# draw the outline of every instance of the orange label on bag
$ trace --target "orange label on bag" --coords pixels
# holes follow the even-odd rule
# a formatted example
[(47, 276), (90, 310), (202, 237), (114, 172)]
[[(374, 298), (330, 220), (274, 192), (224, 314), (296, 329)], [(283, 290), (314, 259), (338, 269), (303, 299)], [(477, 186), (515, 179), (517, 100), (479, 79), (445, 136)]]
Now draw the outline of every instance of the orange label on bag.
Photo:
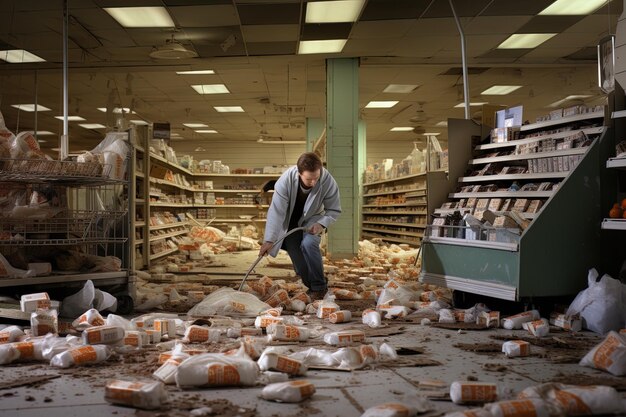
[(34, 343), (32, 342), (20, 342), (22, 343), (17, 343), (13, 345), (14, 348), (19, 351), (21, 359), (25, 359), (34, 358)]
[(46, 324), (40, 324), (36, 326), (35, 331), (35, 335), (38, 336), (42, 336), (47, 334), (48, 333), (56, 333), (56, 332), (53, 326)]
[(328, 318), (330, 314), (338, 310), (334, 307), (321, 307), (320, 311), (321, 317), (322, 318)]
[(240, 381), (240, 377), (238, 371), (236, 367), (231, 365), (218, 364), (214, 364), (208, 367), (208, 384), (214, 386), (234, 385), (238, 385)]
[(203, 328), (194, 327), (190, 329), (189, 333), (188, 338), (190, 342), (205, 342), (209, 340), (209, 329)]
[(271, 317), (262, 317), (260, 321), (260, 327), (263, 328), (264, 328), (268, 326), (273, 323), (281, 323), (282, 321), (283, 320), (279, 319), (269, 316)]
[(503, 402), (498, 404), (502, 412), (502, 417), (537, 417), (537, 411), (533, 402), (529, 400), (512, 400), (514, 401)]
[(285, 326), (285, 337), (288, 339), (298, 340), (300, 337), (300, 330), (295, 326)]
[(37, 300), (37, 302), (36, 307), (40, 309), (49, 309), (51, 305), (50, 300)]
[(405, 406), (401, 404), (395, 403), (391, 403), (387, 404), (383, 404), (376, 407), (376, 409), (381, 410), (391, 410), (395, 412), (393, 415), (399, 417), (409, 417), (409, 409)]
[(139, 382), (119, 381), (114, 381), (106, 385), (105, 390), (105, 397), (127, 405), (133, 405), (133, 397), (134, 393), (142, 388), (144, 384)]
[(260, 329), (252, 328), (241, 328), (240, 333), (241, 336), (256, 336), (260, 334), (262, 334), (262, 332), (260, 332)]
[(592, 411), (582, 399), (575, 395), (567, 391), (555, 390), (554, 395), (555, 395), (555, 399), (561, 406), (565, 411), (567, 415), (593, 415)]
[(246, 308), (246, 306), (245, 304), (232, 301), (231, 303), (231, 307), (232, 307), (234, 311), (239, 312), (245, 312)]
[(91, 346), (85, 346), (69, 350), (69, 352), (72, 357), (75, 364), (81, 364), (93, 362), (97, 361), (97, 354), (95, 349)]
[(126, 345), (138, 347), (139, 345), (139, 336), (135, 334), (131, 334), (126, 336), (125, 337), (123, 340), (124, 345)]
[(102, 334), (101, 330), (91, 330), (91, 331), (89, 329), (85, 330), (87, 333), (87, 342), (91, 344), (96, 344), (102, 341)]
[(621, 341), (613, 335), (609, 334), (605, 340), (598, 348), (593, 357), (593, 362), (597, 368), (607, 370), (614, 363), (611, 357), (614, 351), (621, 345)]
[(300, 368), (301, 364), (297, 361), (284, 356), (278, 356), (277, 361), (276, 369), (283, 372), (290, 374), (297, 374)]
[(341, 311), (337, 312), (334, 312), (329, 315), (329, 321), (332, 323), (340, 323), (345, 321), (345, 314)]
[(492, 402), (497, 400), (497, 388), (495, 385), (479, 384), (461, 384), (461, 397), (462, 401), (467, 402)]
[(291, 386), (299, 389), (301, 397), (305, 398), (309, 397), (313, 395), (315, 391), (315, 389), (314, 385), (307, 381), (301, 380), (297, 381), (294, 381), (290, 383)]
[(164, 363), (172, 357), (172, 353), (168, 353), (160, 353), (159, 357), (158, 358), (158, 364), (162, 364)]
[(361, 346), (360, 347), (360, 352), (361, 356), (363, 359), (368, 358), (370, 358), (375, 360), (377, 356), (376, 352), (371, 345), (363, 345)]
[(512, 341), (519, 346), (520, 354), (520, 356), (528, 356), (530, 352), (530, 344), (527, 342), (519, 340)]

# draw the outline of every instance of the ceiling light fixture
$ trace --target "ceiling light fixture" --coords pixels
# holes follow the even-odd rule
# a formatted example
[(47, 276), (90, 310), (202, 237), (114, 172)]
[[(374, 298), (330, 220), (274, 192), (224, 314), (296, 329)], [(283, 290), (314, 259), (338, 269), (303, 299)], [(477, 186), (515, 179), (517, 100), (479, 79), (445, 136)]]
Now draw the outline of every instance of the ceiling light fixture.
[[(35, 104), (15, 104), (10, 106), (26, 112), (35, 112)], [(41, 105), (37, 105), (36, 107), (36, 111), (50, 111), (51, 109)]]
[(166, 40), (164, 45), (158, 47), (153, 49), (149, 54), (150, 57), (156, 59), (184, 59), (195, 58), (199, 56), (195, 51), (188, 49), (178, 41), (174, 39), (174, 37), (172, 34), (172, 38)]
[(448, 122), (446, 121), (441, 121), (437, 123), (436, 122), (435, 126), (440, 127), (446, 127), (448, 126)]
[(390, 129), (390, 131), (399, 132), (413, 131), (413, 127), (394, 127)]
[(589, 15), (607, 3), (607, 0), (557, 0), (538, 14), (541, 15)]
[(348, 39), (335, 39), (333, 40), (318, 40), (300, 41), (299, 43), (298, 54), (310, 54), (333, 53), (338, 53), (342, 51)]
[(198, 128), (203, 128), (207, 127), (208, 128), (209, 126), (203, 123), (181, 123), (185, 126), (193, 129)]
[(50, 131), (37, 131), (36, 134), (38, 136), (50, 135), (54, 135), (54, 133)]
[(562, 99), (552, 103), (547, 106), (549, 107), (559, 107), (566, 102), (574, 100), (582, 100), (591, 97), (591, 95), (570, 95)]
[(245, 112), (245, 110), (240, 106), (214, 106), (214, 109), (218, 112)]
[(215, 74), (215, 70), (191, 70), (189, 71), (176, 71), (176, 74), (181, 75), (210, 75)]
[(390, 84), (382, 91), (385, 93), (410, 93), (415, 90), (418, 86), (418, 85), (393, 84)]
[(287, 140), (286, 141), (278, 140), (267, 140), (262, 138), (258, 138), (260, 139), (257, 139), (257, 143), (265, 144), (270, 145), (297, 145), (306, 144), (306, 140), (295, 140), (291, 141)]
[(442, 133), (436, 132), (426, 132), (422, 134), (425, 136), (437, 136), (441, 134)]
[[(87, 120), (79, 116), (68, 116), (67, 119), (69, 121), (84, 121)], [(64, 120), (64, 116), (55, 116), (55, 118), (60, 120)]]
[[(469, 105), (472, 106), (481, 106), (489, 103), (487, 102), (470, 102)], [(454, 106), (454, 108), (461, 108), (465, 107), (465, 103), (462, 102)]]
[(46, 60), (38, 56), (25, 50), (17, 49), (19, 50), (0, 50), (0, 59), (10, 63), (19, 63), (42, 62)]
[(149, 123), (143, 120), (130, 120), (130, 123), (137, 125), (149, 125)]
[(96, 123), (92, 123), (90, 124), (79, 124), (79, 126), (80, 126), (87, 129), (98, 129), (105, 128), (106, 126)]
[[(122, 107), (124, 108), (116, 107), (111, 111), (115, 114), (119, 114), (123, 113), (127, 114), (131, 113), (130, 108)], [(107, 112), (107, 108), (105, 107), (99, 107), (101, 108), (96, 108), (100, 111), (105, 113)], [(132, 113), (134, 114), (135, 112), (133, 111)]]
[(307, 2), (306, 11), (305, 23), (331, 23), (354, 22), (357, 20), (365, 0), (336, 0), (331, 1)]
[(528, 33), (526, 34), (513, 34), (499, 45), (496, 49), (531, 49), (536, 47), (545, 42), (556, 35), (556, 33)]
[(200, 133), (212, 134), (219, 133), (216, 130), (212, 129), (203, 129), (199, 130), (195, 130), (195, 132)]
[(523, 86), (519, 85), (495, 85), (485, 90), (480, 94), (482, 95), (506, 95), (511, 93), (521, 88)]
[(124, 27), (129, 28), (162, 27), (176, 27), (165, 7), (156, 6), (158, 7), (123, 7), (103, 8), (106, 12), (114, 18), (118, 23)]
[(371, 101), (364, 107), (367, 108), (390, 108), (396, 105), (399, 101)]
[(223, 84), (204, 84), (200, 85), (190, 85), (198, 94), (223, 94), (230, 93), (227, 87)]

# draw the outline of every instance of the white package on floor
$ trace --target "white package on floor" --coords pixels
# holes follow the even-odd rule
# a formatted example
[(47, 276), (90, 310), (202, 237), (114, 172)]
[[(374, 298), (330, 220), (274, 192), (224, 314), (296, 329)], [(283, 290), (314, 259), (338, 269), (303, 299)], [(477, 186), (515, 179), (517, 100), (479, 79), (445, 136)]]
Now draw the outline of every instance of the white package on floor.
[(339, 305), (335, 303), (335, 296), (328, 293), (324, 298), (319, 304), (316, 314), (318, 318), (328, 318), (330, 314), (340, 310)]
[(309, 337), (309, 328), (296, 326), (273, 323), (267, 327), (267, 332), (270, 336), (272, 340), (285, 341), (306, 341)]
[(288, 356), (297, 360), (305, 364), (310, 367), (314, 366), (337, 367), (339, 364), (333, 357), (331, 352), (329, 351), (313, 348), (308, 349), (294, 353)]
[(176, 336), (176, 323), (175, 319), (158, 318), (153, 321), (153, 326), (154, 330), (160, 332), (162, 336), (166, 336), (171, 339)]
[(357, 347), (352, 347), (342, 348), (335, 352), (331, 355), (334, 360), (339, 363), (338, 368), (343, 369), (359, 369), (367, 365), (378, 361), (378, 351), (373, 345), (362, 345)]
[(268, 385), (261, 391), (261, 397), (266, 400), (291, 403), (300, 402), (312, 396), (315, 392), (315, 386), (310, 382), (306, 380), (297, 380), (286, 382), (276, 383)]
[(254, 324), (256, 328), (266, 328), (270, 325), (274, 323), (278, 324), (293, 325), (299, 326), (304, 324), (304, 321), (294, 316), (286, 316), (276, 317), (271, 315), (257, 316)]
[(380, 312), (372, 309), (365, 309), (362, 313), (362, 323), (367, 325), (372, 328), (380, 327), (382, 319)]
[(534, 336), (539, 337), (546, 337), (549, 333), (549, 321), (543, 317), (542, 319), (536, 320), (530, 322), (522, 323), (522, 327)]
[(439, 312), (439, 323), (456, 323), (456, 319), (454, 314), (452, 310), (450, 309), (440, 309)]
[(476, 408), (472, 409), (463, 411), (458, 411), (444, 414), (444, 417), (493, 417), (493, 414), (489, 411), (483, 408)]
[(626, 412), (626, 405), (621, 395), (615, 388), (606, 386), (579, 386), (556, 383), (548, 383), (526, 388), (519, 394), (518, 398), (540, 398), (544, 400), (551, 401), (559, 406), (567, 416), (573, 416), (608, 415)]
[(171, 313), (148, 313), (131, 319), (131, 323), (136, 327), (140, 329), (146, 329), (152, 327), (154, 323), (154, 320), (159, 319), (170, 319), (174, 320), (178, 319), (178, 315)]
[(528, 356), (530, 353), (530, 343), (522, 340), (515, 340), (511, 341), (508, 341), (502, 344), (502, 352), (506, 354), (509, 357), (513, 357)]
[(578, 314), (584, 319), (584, 327), (600, 334), (604, 334), (611, 330), (616, 331), (624, 327), (626, 315), (626, 308), (625, 301), (626, 287), (619, 281), (606, 274), (597, 282), (598, 272), (592, 268), (588, 274), (588, 288), (579, 293), (569, 307), (566, 313), (567, 316)]
[(150, 338), (148, 334), (144, 331), (132, 330), (126, 330), (122, 342), (126, 347), (142, 348), (150, 343)]
[(267, 352), (266, 349), (258, 360), (258, 365), (262, 372), (270, 370), (282, 372), (292, 375), (305, 375), (308, 369), (307, 365), (293, 358), (273, 352)]
[(550, 417), (553, 415), (559, 415), (559, 410), (552, 404), (539, 399), (520, 399), (516, 400), (510, 400), (487, 404), (484, 408), (488, 410), (495, 417)]
[(114, 314), (108, 314), (105, 323), (106, 325), (120, 327), (127, 331), (134, 331), (138, 328), (129, 320), (121, 316)]
[(250, 328), (236, 327), (232, 327), (227, 329), (227, 334), (226, 332), (227, 337), (232, 338), (237, 338), (245, 336), (260, 336), (264, 333), (261, 328)]
[(391, 306), (387, 307), (378, 307), (379, 312), (384, 315), (385, 319), (392, 319), (401, 318), (405, 317), (411, 313), (411, 309), (407, 307), (403, 306)]
[(582, 358), (579, 365), (600, 369), (617, 376), (622, 376), (626, 375), (626, 338), (622, 335), (614, 331), (610, 331), (602, 342), (596, 346)]
[(228, 356), (221, 354), (206, 353), (192, 356), (181, 363), (176, 374), (176, 382), (179, 388), (190, 387), (248, 386), (254, 385), (259, 373), (259, 366), (247, 356)]
[(91, 345), (87, 346), (80, 346), (74, 347), (56, 355), (51, 360), (49, 365), (62, 368), (68, 368), (72, 366), (79, 365), (93, 364), (106, 361), (110, 354), (109, 348), (105, 345)]
[(350, 310), (342, 310), (331, 313), (328, 318), (331, 323), (342, 323), (351, 321), (352, 315)]
[(325, 343), (331, 345), (335, 345), (342, 346), (349, 345), (353, 343), (361, 343), (365, 341), (365, 332), (358, 330), (347, 330), (343, 331), (335, 332), (325, 334), (323, 338)]
[(125, 333), (123, 328), (115, 326), (95, 326), (90, 328), (85, 329), (82, 334), (83, 342), (90, 345), (101, 344), (114, 344), (123, 340)]
[(209, 343), (218, 342), (221, 334), (221, 331), (217, 329), (213, 329), (197, 325), (190, 325), (185, 331), (184, 337), (183, 341), (190, 343)]
[(193, 307), (188, 312), (189, 317), (204, 317), (214, 315), (233, 315), (251, 317), (256, 316), (261, 312), (272, 307), (261, 301), (253, 295), (248, 293), (236, 291), (231, 288), (222, 288), (207, 296), (204, 300)]
[(510, 330), (515, 329), (522, 329), (522, 323), (528, 322), (540, 319), (540, 313), (536, 310), (530, 310), (505, 318), (503, 321), (503, 328)]
[(98, 310), (92, 307), (72, 322), (72, 326), (78, 330), (82, 330), (89, 327), (96, 326), (100, 326), (105, 324), (105, 320), (100, 314)]
[(59, 337), (49, 334), (44, 337), (43, 341), (42, 352), (43, 359), (50, 360), (56, 355), (74, 347), (81, 346), (83, 345), (81, 338), (75, 336), (69, 335), (65, 337)]
[(175, 377), (179, 366), (183, 361), (189, 357), (189, 355), (181, 352), (173, 355), (162, 364), (158, 369), (153, 372), (153, 376), (164, 383), (168, 385), (172, 385), (176, 383)]
[(31, 330), (32, 336), (44, 336), (49, 333), (54, 334), (58, 334), (58, 325), (57, 310), (37, 309), (35, 312), (31, 313), (30, 321), (31, 325)]
[(145, 382), (117, 380), (108, 381), (105, 387), (105, 400), (114, 404), (119, 404), (142, 409), (155, 409), (160, 408), (161, 404), (167, 400), (167, 395), (163, 383), (157, 381)]
[(51, 302), (48, 293), (43, 292), (41, 293), (25, 294), (21, 296), (20, 301), (20, 305), (21, 311), (29, 313), (36, 311), (37, 308), (43, 309), (50, 308)]
[(0, 365), (7, 364), (18, 361), (23, 362), (43, 359), (42, 351), (44, 339), (36, 339), (30, 341), (9, 343), (0, 345)]
[(386, 403), (378, 405), (368, 408), (360, 417), (410, 417), (416, 415), (417, 409), (409, 405), (400, 403)]
[(117, 303), (117, 300), (110, 294), (96, 289), (92, 281), (88, 280), (84, 284), (83, 288), (76, 293), (63, 299), (60, 315), (64, 317), (78, 317), (84, 312), (91, 308), (95, 308), (100, 311), (108, 309), (113, 310)]
[(17, 341), (21, 337), (25, 335), (23, 331), (20, 327), (12, 325), (14, 326), (9, 326), (5, 328), (0, 331), (0, 344), (9, 343)]
[(498, 385), (495, 383), (466, 381), (454, 381), (450, 387), (450, 397), (455, 404), (482, 404), (499, 400), (498, 389)]

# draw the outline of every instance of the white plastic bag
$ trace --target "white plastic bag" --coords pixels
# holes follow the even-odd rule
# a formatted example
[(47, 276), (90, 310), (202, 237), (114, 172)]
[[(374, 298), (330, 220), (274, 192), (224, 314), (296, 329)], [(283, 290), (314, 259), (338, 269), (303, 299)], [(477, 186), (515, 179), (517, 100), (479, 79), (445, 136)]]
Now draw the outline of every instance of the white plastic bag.
[(292, 375), (305, 375), (308, 368), (307, 365), (293, 358), (273, 352), (268, 352), (266, 349), (261, 356), (258, 361), (259, 368), (263, 371), (267, 371), (270, 370), (282, 372)]
[(626, 290), (624, 285), (619, 281), (606, 274), (597, 282), (598, 273), (595, 269), (591, 269), (588, 274), (588, 288), (580, 292), (568, 308), (566, 315), (571, 316), (578, 314), (584, 319), (584, 327), (599, 334), (604, 334), (611, 330), (616, 331), (624, 327), (626, 315), (625, 296)]
[(49, 333), (54, 334), (58, 334), (58, 325), (57, 310), (53, 309), (49, 310), (45, 309), (37, 309), (36, 311), (31, 313), (30, 321), (31, 325), (31, 332), (33, 336), (44, 336)]
[(596, 346), (581, 359), (580, 365), (594, 368), (606, 371), (617, 376), (622, 376), (626, 375), (626, 337), (611, 330), (602, 342)]
[(105, 320), (100, 314), (97, 309), (93, 308), (88, 310), (75, 320), (71, 323), (73, 327), (78, 330), (83, 330), (88, 327), (105, 325)]
[(95, 288), (92, 280), (87, 280), (82, 289), (76, 293), (65, 298), (62, 302), (60, 315), (66, 317), (78, 317), (84, 312), (92, 308), (102, 311), (108, 309), (114, 311), (118, 301), (112, 295)]
[(496, 383), (464, 381), (454, 381), (450, 387), (450, 397), (455, 404), (480, 404), (497, 401), (499, 398), (498, 386)]
[(70, 349), (74, 347), (81, 346), (82, 342), (81, 338), (75, 336), (69, 335), (64, 338), (49, 334), (44, 337), (42, 348), (42, 357), (46, 360), (50, 360), (56, 355)]
[(386, 403), (368, 408), (360, 417), (407, 417), (416, 415), (417, 409), (409, 405), (400, 403)]
[(20, 327), (16, 326), (8, 326), (0, 331), (0, 344), (10, 343), (17, 341), (20, 337), (24, 336), (24, 332)]
[[(519, 400), (513, 400), (497, 402), (485, 405), (485, 408), (492, 413), (494, 417), (526, 417), (530, 416), (539, 417), (550, 417), (553, 415), (558, 415), (558, 409), (549, 403), (539, 399), (523, 399)], [(550, 411), (555, 410), (554, 414)]]
[(218, 315), (254, 317), (263, 311), (271, 308), (271, 306), (261, 301), (253, 295), (248, 293), (236, 291), (231, 288), (222, 288), (208, 295), (204, 300), (193, 307), (188, 312), (188, 316), (193, 317), (204, 317), (214, 315)]
[(209, 343), (218, 342), (221, 334), (220, 330), (196, 325), (190, 325), (185, 331), (184, 337), (183, 341), (189, 343)]
[(110, 354), (109, 348), (104, 345), (90, 345), (88, 346), (79, 346), (71, 348), (54, 356), (50, 361), (50, 365), (55, 367), (66, 368), (77, 365), (83, 365), (97, 363), (105, 361)]
[(145, 382), (117, 380), (112, 380), (107, 383), (105, 387), (105, 400), (114, 404), (119, 404), (142, 409), (156, 409), (160, 407), (162, 403), (167, 400), (167, 393), (162, 383), (158, 381)]
[(530, 398), (537, 398), (552, 402), (556, 404), (563, 410), (563, 414), (568, 416), (607, 415), (622, 413), (626, 412), (626, 404), (619, 393), (613, 387), (603, 386), (582, 386), (568, 385), (557, 383), (548, 383), (526, 388), (517, 397), (521, 399)]
[(292, 381), (272, 384), (268, 385), (262, 390), (261, 397), (266, 400), (292, 403), (299, 402), (311, 397), (315, 392), (315, 387), (311, 382), (304, 380)]
[(206, 353), (198, 355), (192, 356), (181, 363), (178, 368), (176, 375), (176, 382), (179, 388), (190, 387), (197, 387), (248, 386), (254, 385), (259, 373), (259, 368), (256, 362), (252, 361), (248, 356), (228, 356), (221, 354)]

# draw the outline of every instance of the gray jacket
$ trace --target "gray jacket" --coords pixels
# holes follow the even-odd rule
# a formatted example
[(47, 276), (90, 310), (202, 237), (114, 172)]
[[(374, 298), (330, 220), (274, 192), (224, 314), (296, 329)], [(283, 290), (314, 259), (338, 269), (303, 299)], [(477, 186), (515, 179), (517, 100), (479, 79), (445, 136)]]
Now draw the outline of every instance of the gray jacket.
[[(296, 200), (299, 183), (299, 175), (297, 166), (293, 166), (283, 173), (276, 183), (271, 204), (268, 210), (264, 241), (275, 242), (282, 235), (288, 231), (289, 222)], [(302, 218), (298, 222), (298, 226), (310, 227), (315, 223), (319, 223), (326, 228), (338, 218), (341, 213), (340, 196), (336, 181), (326, 169), (322, 168), (320, 178), (311, 191), (304, 206)], [(281, 245), (277, 244), (270, 252), (271, 257), (277, 255)]]

